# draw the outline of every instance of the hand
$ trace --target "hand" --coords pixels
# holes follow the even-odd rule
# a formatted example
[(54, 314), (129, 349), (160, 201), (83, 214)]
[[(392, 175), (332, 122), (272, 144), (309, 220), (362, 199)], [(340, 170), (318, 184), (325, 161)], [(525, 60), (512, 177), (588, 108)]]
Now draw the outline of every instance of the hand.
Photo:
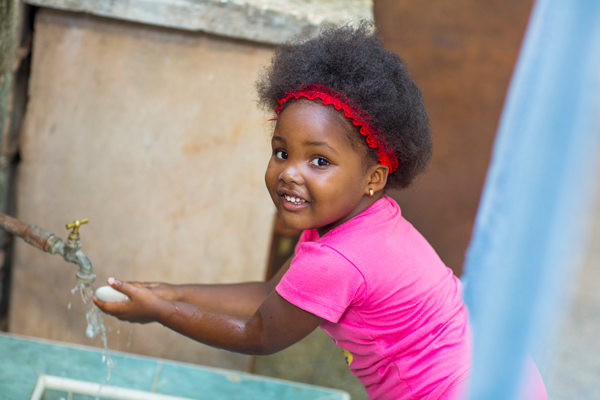
[(138, 283), (127, 283), (113, 278), (109, 278), (108, 283), (112, 288), (127, 295), (129, 300), (113, 302), (105, 302), (94, 296), (93, 301), (102, 311), (119, 319), (131, 322), (143, 323), (154, 322), (161, 307), (168, 307), (170, 303), (153, 290)]
[(161, 297), (167, 300), (176, 301), (181, 301), (181, 295), (179, 289), (178, 291), (178, 286), (160, 282), (139, 282), (136, 281), (128, 283), (132, 285), (149, 289), (156, 294)]

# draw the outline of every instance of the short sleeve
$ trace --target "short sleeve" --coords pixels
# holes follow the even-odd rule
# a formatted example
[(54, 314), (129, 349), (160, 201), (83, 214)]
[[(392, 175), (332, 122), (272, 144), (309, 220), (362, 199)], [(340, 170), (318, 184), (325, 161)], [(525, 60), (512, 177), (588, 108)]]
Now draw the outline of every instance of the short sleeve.
[(301, 244), (305, 243), (306, 242), (313, 242), (319, 239), (319, 236), (316, 230), (317, 229), (312, 229), (308, 230), (303, 230), (295, 247), (294, 255), (295, 254), (297, 254)]
[(296, 255), (289, 268), (275, 289), (283, 298), (300, 308), (331, 322), (337, 323), (348, 307), (361, 301), (365, 292), (365, 282), (362, 274), (354, 265), (334, 249), (314, 242), (303, 242), (298, 246)]

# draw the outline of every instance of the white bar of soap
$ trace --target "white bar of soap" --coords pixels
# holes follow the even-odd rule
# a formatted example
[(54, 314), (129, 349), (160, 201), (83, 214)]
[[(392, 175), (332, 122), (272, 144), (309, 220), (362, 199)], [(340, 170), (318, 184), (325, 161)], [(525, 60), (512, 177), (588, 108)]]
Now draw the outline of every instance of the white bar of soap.
[(105, 302), (115, 302), (120, 301), (129, 300), (129, 297), (121, 292), (118, 291), (109, 286), (103, 286), (96, 289), (95, 296), (99, 299)]

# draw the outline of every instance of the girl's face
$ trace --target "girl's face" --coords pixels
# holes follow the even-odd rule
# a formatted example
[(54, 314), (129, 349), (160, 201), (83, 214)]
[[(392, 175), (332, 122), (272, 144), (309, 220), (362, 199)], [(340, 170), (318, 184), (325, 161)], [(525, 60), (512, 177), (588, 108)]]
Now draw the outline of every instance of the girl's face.
[(335, 115), (336, 111), (315, 101), (301, 100), (288, 105), (279, 116), (272, 140), (273, 153), (267, 168), (265, 179), (268, 190), (283, 222), (289, 228), (301, 230), (316, 228), (321, 236), (357, 215), (371, 205), (375, 199), (368, 196), (370, 177), (369, 169), (364, 167), (364, 159), (367, 155), (366, 146), (355, 149), (348, 136), (351, 123)]

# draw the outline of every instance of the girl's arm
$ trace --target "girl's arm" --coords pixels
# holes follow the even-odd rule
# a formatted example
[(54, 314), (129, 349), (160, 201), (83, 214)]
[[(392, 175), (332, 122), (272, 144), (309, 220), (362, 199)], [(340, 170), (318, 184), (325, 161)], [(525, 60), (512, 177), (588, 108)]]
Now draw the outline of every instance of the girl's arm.
[(205, 344), (227, 350), (247, 354), (271, 354), (287, 347), (303, 338), (320, 325), (322, 319), (295, 306), (283, 299), (276, 291), (272, 291), (252, 316), (212, 309), (184, 302), (166, 300), (147, 288), (111, 279), (109, 283), (113, 288), (129, 296), (131, 300), (109, 303), (105, 303), (94, 297), (95, 304), (107, 313), (128, 321), (144, 323), (156, 321), (173, 330)]
[(184, 302), (213, 309), (221, 310), (249, 316), (254, 315), (258, 308), (273, 291), (281, 279), (283, 275), (289, 268), (293, 257), (292, 255), (269, 282), (250, 282), (235, 284), (196, 284), (174, 285), (163, 283), (148, 283), (132, 282), (133, 285), (147, 287), (160, 296), (168, 300)]

